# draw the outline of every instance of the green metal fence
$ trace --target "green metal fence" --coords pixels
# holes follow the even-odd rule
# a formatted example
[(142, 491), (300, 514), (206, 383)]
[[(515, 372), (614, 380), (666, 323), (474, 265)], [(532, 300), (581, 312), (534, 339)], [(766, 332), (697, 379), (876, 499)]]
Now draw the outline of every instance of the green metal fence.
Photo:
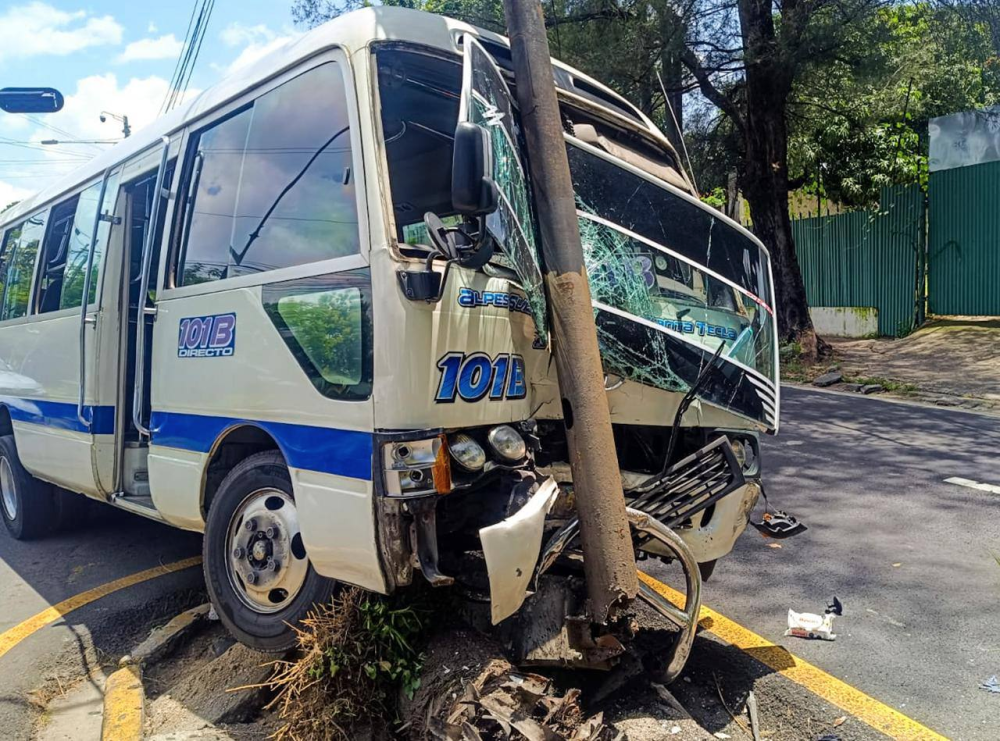
[(919, 323), (918, 276), (922, 274), (924, 227), (924, 196), (916, 184), (884, 189), (878, 209), (793, 220), (793, 236), (810, 306), (835, 307), (874, 307), (878, 309), (879, 334), (890, 336), (906, 335)]
[(929, 181), (929, 205), (928, 291), (930, 312), (938, 314), (984, 315), (1000, 315), (1000, 161), (933, 172)]

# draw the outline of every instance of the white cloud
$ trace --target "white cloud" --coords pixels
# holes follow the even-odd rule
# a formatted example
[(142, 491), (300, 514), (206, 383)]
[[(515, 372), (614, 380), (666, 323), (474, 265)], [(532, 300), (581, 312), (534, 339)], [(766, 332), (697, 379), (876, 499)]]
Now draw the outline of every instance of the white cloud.
[(31, 195), (35, 191), (0, 180), (0, 210), (2, 210), (9, 204), (15, 201), (19, 201)]
[(298, 35), (290, 32), (279, 33), (262, 24), (248, 26), (235, 21), (225, 28), (220, 34), (220, 38), (225, 45), (231, 47), (244, 47), (229, 65), (212, 65), (215, 69), (227, 75), (252, 64), (272, 51), (279, 48)]
[[(74, 93), (66, 95), (64, 108), (59, 112), (38, 118), (49, 126), (38, 126), (23, 116), (0, 116), (0, 134), (9, 138), (34, 142), (42, 150), (18, 147), (3, 147), (5, 157), (37, 160), (50, 158), (54, 164), (44, 167), (40, 164), (21, 169), (16, 162), (7, 163), (2, 170), (8, 181), (0, 177), (0, 209), (12, 200), (18, 200), (52, 184), (56, 178), (69, 172), (109, 147), (105, 145), (64, 143), (54, 146), (41, 146), (40, 141), (53, 139), (63, 142), (76, 139), (91, 140), (117, 139), (122, 136), (121, 123), (111, 118), (101, 124), (99, 117), (103, 110), (128, 116), (133, 133), (156, 119), (170, 83), (161, 77), (130, 78), (122, 84), (113, 72), (102, 75), (94, 75), (78, 80)], [(199, 90), (189, 90), (185, 98), (197, 95)], [(25, 122), (33, 128), (24, 132)]]
[[(160, 107), (167, 93), (169, 81), (162, 77), (129, 78), (122, 86), (114, 72), (101, 75), (94, 75), (78, 80), (75, 92), (66, 96), (64, 110), (45, 117), (46, 122), (71, 132), (80, 139), (107, 139), (121, 136), (120, 123), (110, 118), (103, 124), (99, 119), (102, 110), (128, 116), (133, 133), (151, 122), (158, 116)], [(189, 90), (187, 96), (195, 95), (199, 91)], [(49, 138), (47, 134), (37, 138)]]
[(141, 60), (148, 60), (171, 59), (178, 57), (183, 47), (183, 42), (179, 40), (172, 33), (155, 38), (146, 38), (128, 44), (116, 60), (120, 63)]
[(64, 56), (86, 48), (121, 43), (123, 28), (111, 15), (97, 17), (81, 10), (72, 12), (64, 11), (42, 2), (33, 2), (28, 4), (9, 8), (0, 15), (0, 27), (3, 31), (3, 41), (0, 45), (0, 61), (44, 55)]
[(147, 28), (147, 33), (153, 34), (158, 32), (158, 28), (155, 22), (150, 21)]
[(233, 22), (220, 33), (220, 38), (226, 46), (234, 47), (257, 43), (265, 43), (275, 38), (277, 34), (263, 24), (248, 26), (238, 22)]

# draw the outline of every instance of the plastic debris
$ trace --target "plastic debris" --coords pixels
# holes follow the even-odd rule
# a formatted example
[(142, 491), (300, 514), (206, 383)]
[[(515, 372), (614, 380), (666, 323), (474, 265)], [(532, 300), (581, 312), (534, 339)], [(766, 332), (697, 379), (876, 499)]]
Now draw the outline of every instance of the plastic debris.
[(989, 692), (1000, 694), (1000, 680), (996, 674), (991, 677), (979, 685), (980, 688)]
[(771, 512), (765, 512), (760, 522), (751, 520), (751, 524), (766, 537), (778, 539), (785, 539), (804, 532), (808, 528), (794, 517), (780, 510), (775, 510)]
[(823, 616), (810, 613), (797, 613), (789, 608), (788, 615), (788, 628), (785, 632), (785, 636), (792, 636), (810, 639), (817, 639), (831, 641), (837, 639), (832, 629), (834, 618), (843, 615), (843, 606), (835, 596), (832, 603), (827, 608)]

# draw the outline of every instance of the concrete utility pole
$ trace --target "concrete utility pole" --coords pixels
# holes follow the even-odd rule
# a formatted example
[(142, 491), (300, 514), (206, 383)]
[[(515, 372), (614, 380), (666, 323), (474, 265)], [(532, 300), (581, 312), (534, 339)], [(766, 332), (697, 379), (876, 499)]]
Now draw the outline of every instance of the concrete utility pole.
[(544, 266), (553, 337), (553, 346), (567, 434), (592, 621), (604, 624), (615, 609), (634, 599), (638, 590), (635, 560), (619, 471), (576, 212), (576, 206), (554, 82), (542, 8), (539, 0), (504, 0), (505, 16), (511, 44), (517, 93), (541, 231)]

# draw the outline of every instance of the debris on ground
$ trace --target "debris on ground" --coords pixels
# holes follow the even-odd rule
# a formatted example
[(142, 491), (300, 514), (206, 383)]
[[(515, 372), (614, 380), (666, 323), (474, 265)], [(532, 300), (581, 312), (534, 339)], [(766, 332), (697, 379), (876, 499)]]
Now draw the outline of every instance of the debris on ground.
[(750, 722), (751, 732), (754, 741), (760, 741), (760, 733), (759, 714), (757, 701), (753, 691), (749, 691), (746, 702), (746, 708)]
[(765, 511), (760, 521), (749, 521), (753, 526), (766, 537), (778, 539), (788, 539), (809, 529), (794, 517), (781, 510)]
[(789, 608), (788, 615), (788, 628), (785, 632), (785, 636), (832, 641), (836, 640), (836, 634), (832, 633), (833, 620), (843, 614), (842, 604), (835, 596), (832, 602), (827, 608), (823, 616), (810, 613), (797, 613)]
[(843, 379), (843, 374), (839, 371), (833, 371), (822, 374), (813, 380), (813, 385), (819, 387), (829, 387), (841, 382)]
[(982, 689), (992, 693), (996, 693), (1000, 694), (1000, 680), (996, 674), (991, 677), (979, 685), (980, 689)]

